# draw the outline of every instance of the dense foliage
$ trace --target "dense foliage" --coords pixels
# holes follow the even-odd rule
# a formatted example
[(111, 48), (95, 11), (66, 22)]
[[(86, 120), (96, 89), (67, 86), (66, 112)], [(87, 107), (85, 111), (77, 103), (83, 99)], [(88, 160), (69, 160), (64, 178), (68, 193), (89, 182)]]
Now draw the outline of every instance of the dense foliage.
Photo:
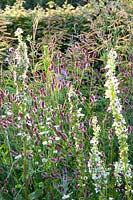
[[(50, 1), (52, 3), (53, 2), (59, 6), (61, 6), (66, 2), (74, 6), (81, 5), (83, 5), (88, 2), (84, 0), (66, 0), (68, 1), (62, 0), (56, 0), (52, 1), (46, 0), (25, 0), (25, 1), (23, 0), (17, 0), (18, 1), (16, 2), (21, 2), (23, 1), (24, 3), (24, 7), (27, 9), (32, 9), (36, 6), (39, 5), (43, 7), (47, 7), (45, 6), (49, 4)], [(8, 5), (12, 6), (16, 1), (16, 0), (1, 0), (0, 5), (3, 10), (6, 6), (7, 5)]]
[(1, 78), (0, 83), (1, 87), (0, 92), (0, 139), (0, 200), (57, 200), (61, 199), (82, 200), (102, 200), (117, 200), (121, 199), (126, 200), (131, 200), (133, 196), (132, 174), (133, 166), (133, 50), (133, 6), (132, 1), (121, 0), (109, 1), (97, 1), (93, 0), (82, 6), (73, 7), (71, 4), (63, 4), (61, 8), (53, 2), (49, 2), (45, 8), (38, 6), (31, 10), (26, 10), (23, 6), (23, 1), (17, 1), (13, 6), (6, 6), (4, 10), (0, 10), (0, 52)]

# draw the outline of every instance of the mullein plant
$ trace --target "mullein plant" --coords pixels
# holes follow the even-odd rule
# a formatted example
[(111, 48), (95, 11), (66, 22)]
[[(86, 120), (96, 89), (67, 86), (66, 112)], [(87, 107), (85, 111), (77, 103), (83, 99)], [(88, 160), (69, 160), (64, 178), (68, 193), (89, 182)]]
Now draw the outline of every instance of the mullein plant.
[(90, 141), (91, 147), (91, 151), (89, 157), (88, 165), (89, 173), (91, 174), (93, 182), (94, 182), (95, 190), (99, 195), (99, 199), (107, 199), (106, 197), (107, 185), (108, 181), (109, 173), (106, 168), (103, 154), (99, 150), (98, 146), (99, 144), (100, 130), (101, 130), (99, 125), (98, 124), (98, 120), (96, 116), (93, 116), (91, 120), (90, 119), (93, 130), (93, 136), (91, 140)]
[(128, 145), (127, 141), (128, 137), (127, 131), (126, 122), (122, 114), (122, 106), (119, 98), (118, 95), (120, 92), (118, 88), (119, 82), (115, 74), (115, 60), (117, 57), (117, 55), (115, 51), (112, 50), (109, 52), (107, 64), (105, 68), (106, 70), (106, 79), (105, 86), (106, 88), (105, 97), (109, 99), (110, 103), (109, 106), (108, 111), (112, 113), (113, 117), (113, 125), (112, 125), (115, 131), (115, 133), (118, 139), (119, 151), (119, 159), (114, 165), (114, 173), (118, 187), (119, 186), (123, 183), (123, 179), (125, 183), (125, 196), (126, 194), (128, 200), (132, 198), (130, 197), (131, 187), (131, 181), (132, 177), (131, 170), (131, 166), (129, 162), (128, 155)]

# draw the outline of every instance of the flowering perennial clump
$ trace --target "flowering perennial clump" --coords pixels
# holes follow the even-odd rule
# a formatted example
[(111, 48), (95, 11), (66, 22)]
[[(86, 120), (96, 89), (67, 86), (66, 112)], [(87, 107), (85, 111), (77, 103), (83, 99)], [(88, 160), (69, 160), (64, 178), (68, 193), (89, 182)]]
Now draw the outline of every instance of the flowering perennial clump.
[(109, 111), (111, 111), (113, 116), (113, 125), (112, 125), (115, 131), (116, 136), (118, 137), (119, 151), (119, 161), (115, 163), (115, 176), (118, 183), (121, 184), (122, 180), (122, 176), (120, 176), (120, 174), (124, 175), (125, 181), (125, 188), (127, 195), (128, 195), (131, 189), (130, 184), (129, 185), (131, 178), (131, 167), (129, 163), (128, 156), (128, 145), (127, 140), (128, 136), (127, 131), (126, 122), (122, 114), (122, 105), (121, 105), (119, 97), (118, 98), (119, 90), (118, 88), (119, 82), (115, 75), (115, 60), (117, 56), (116, 52), (112, 50), (111, 50), (108, 57), (108, 61), (106, 66), (105, 69), (107, 70), (106, 75), (106, 81), (105, 86), (106, 88), (105, 97), (109, 99), (110, 101), (109, 107)]
[[(121, 5), (120, 1), (109, 1), (104, 4), (99, 3), (94, 0), (82, 7), (73, 7), (69, 4), (62, 5), (62, 8), (56, 5), (52, 6), (48, 4), (45, 10), (38, 5), (32, 10), (25, 10), (22, 6), (23, 0), (17, 0), (18, 3), (13, 6), (0, 10), (0, 19), (6, 18), (7, 22), (5, 25), (0, 22), (0, 35), (6, 36), (3, 32), (8, 31), (7, 37), (0, 38), (0, 60), (1, 68), (0, 73), (1, 77), (0, 82), (0, 172), (0, 199), (21, 199), (30, 200), (34, 199), (85, 200), (116, 200), (118, 199), (129, 200), (133, 199), (133, 189), (131, 189), (131, 175), (133, 159), (132, 158), (132, 139), (133, 125), (132, 121), (133, 111), (132, 94), (133, 74), (133, 55), (130, 42), (132, 38), (131, 33), (131, 8)], [(105, 61), (107, 47), (117, 42), (117, 49), (119, 53), (117, 61), (117, 73), (115, 76), (115, 64), (116, 52), (111, 51), (108, 58), (106, 69), (102, 69)], [(13, 37), (14, 27), (18, 27), (15, 33), (14, 39)], [(106, 74), (106, 83), (104, 88), (105, 76)], [(118, 76), (120, 80), (120, 87), (119, 85)], [(106, 89), (106, 98), (104, 98), (105, 94)]]

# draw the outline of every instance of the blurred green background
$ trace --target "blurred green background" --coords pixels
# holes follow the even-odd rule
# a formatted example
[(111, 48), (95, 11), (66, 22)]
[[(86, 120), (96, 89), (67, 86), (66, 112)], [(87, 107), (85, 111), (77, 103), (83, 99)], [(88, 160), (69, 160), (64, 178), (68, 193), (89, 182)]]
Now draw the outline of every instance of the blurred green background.
[[(45, 7), (50, 0), (25, 0), (24, 3), (24, 7), (27, 9), (32, 9), (38, 4), (43, 7)], [(73, 5), (73, 6), (82, 5), (86, 4), (87, 2), (87, 0), (66, 0), (68, 1), (64, 0), (54, 0), (53, 3), (54, 1), (57, 5), (61, 6), (66, 2)], [(0, 8), (3, 9), (4, 9), (6, 5), (13, 5), (16, 1), (16, 0), (0, 0)], [(21, 1), (22, 0), (18, 0), (17, 1)]]

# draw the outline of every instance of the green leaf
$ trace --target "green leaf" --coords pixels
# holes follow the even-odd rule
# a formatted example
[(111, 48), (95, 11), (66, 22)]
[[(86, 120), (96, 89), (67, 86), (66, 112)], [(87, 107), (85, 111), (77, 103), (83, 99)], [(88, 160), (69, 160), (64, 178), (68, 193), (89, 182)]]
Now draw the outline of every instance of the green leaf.
[(44, 67), (45, 72), (46, 70), (46, 73), (48, 73), (48, 69), (50, 65), (50, 57), (48, 47), (49, 46), (45, 45), (43, 46), (44, 54), (45, 57), (43, 61)]
[(42, 190), (41, 189), (37, 189), (36, 191), (30, 194), (29, 195), (29, 199), (31, 200), (35, 200), (42, 196)]

